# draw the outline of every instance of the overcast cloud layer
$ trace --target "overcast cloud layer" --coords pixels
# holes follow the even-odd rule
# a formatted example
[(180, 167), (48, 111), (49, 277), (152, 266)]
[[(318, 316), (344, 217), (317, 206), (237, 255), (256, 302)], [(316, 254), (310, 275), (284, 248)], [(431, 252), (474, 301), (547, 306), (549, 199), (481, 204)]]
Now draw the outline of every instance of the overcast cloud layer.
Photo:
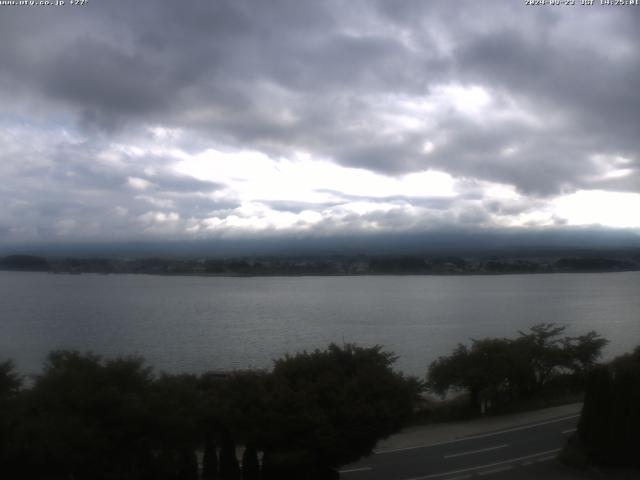
[(640, 7), (525, 6), (523, 1), (248, 1), (237, 0), (149, 1), (92, 0), (85, 7), (0, 7), (0, 242), (208, 238), (285, 233), (329, 235), (335, 233), (425, 231), (447, 228), (541, 227), (593, 225), (640, 229)]

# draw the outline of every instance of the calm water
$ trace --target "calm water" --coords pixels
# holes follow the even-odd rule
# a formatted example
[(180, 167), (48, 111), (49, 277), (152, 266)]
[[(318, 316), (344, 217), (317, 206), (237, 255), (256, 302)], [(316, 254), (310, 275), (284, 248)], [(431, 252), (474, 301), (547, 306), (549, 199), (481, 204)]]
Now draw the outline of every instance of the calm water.
[(489, 276), (423, 276), (240, 278), (176, 277), (133, 275), (64, 275), (0, 272), (0, 358), (12, 357), (23, 373), (38, 372), (48, 350), (62, 348), (89, 350), (106, 355), (139, 353), (158, 369), (170, 371), (197, 371), (270, 366), (271, 360), (287, 352), (324, 347), (330, 342), (356, 342), (363, 345), (381, 344), (400, 355), (396, 367), (408, 373), (423, 375), (430, 361), (449, 352), (459, 342), (486, 336), (512, 336), (538, 322), (556, 322), (568, 325), (568, 333), (577, 334), (594, 329), (612, 341), (605, 351), (607, 358), (640, 345), (640, 272), (605, 274), (568, 274)]

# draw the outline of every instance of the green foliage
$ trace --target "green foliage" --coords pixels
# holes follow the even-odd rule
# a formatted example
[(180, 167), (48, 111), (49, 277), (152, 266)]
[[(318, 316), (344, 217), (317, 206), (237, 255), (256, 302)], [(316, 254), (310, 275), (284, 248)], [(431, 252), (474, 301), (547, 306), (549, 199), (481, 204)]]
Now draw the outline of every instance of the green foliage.
[(10, 458), (14, 456), (12, 449), (15, 447), (12, 445), (19, 422), (17, 415), (19, 395), (22, 384), (22, 380), (15, 371), (13, 363), (8, 359), (7, 361), (0, 363), (0, 466), (6, 465), (10, 462)]
[(608, 342), (607, 340), (601, 337), (594, 331), (591, 331), (584, 335), (576, 337), (570, 337), (563, 340), (563, 351), (565, 355), (565, 365), (577, 374), (585, 378), (590, 369), (593, 367), (598, 359), (601, 351)]
[(528, 332), (520, 332), (516, 339), (490, 338), (479, 340), (472, 340), (471, 347), (459, 344), (451, 355), (440, 357), (429, 366), (427, 387), (433, 392), (444, 396), (450, 389), (464, 389), (469, 392), (470, 405), (473, 410), (481, 411), (510, 403), (517, 399), (529, 398), (546, 388), (552, 380), (564, 376), (571, 375), (578, 387), (583, 383), (587, 372), (593, 367), (607, 341), (592, 331), (577, 337), (560, 337), (566, 328), (549, 323), (544, 323), (533, 326)]
[(229, 433), (226, 433), (223, 438), (220, 453), (220, 478), (223, 480), (240, 480), (240, 468), (238, 460), (236, 456), (236, 445)]
[[(245, 447), (243, 478), (305, 478), (334, 478), (333, 468), (370, 452), (377, 441), (399, 428), (412, 412), (413, 402), (420, 387), (418, 380), (406, 378), (390, 370), (395, 357), (378, 347), (366, 348), (332, 345), (326, 350), (289, 356), (275, 362), (273, 371), (237, 372), (225, 375), (208, 373), (199, 376), (186, 374), (153, 374), (140, 358), (133, 357), (105, 360), (93, 354), (59, 350), (50, 354), (41, 375), (37, 376), (30, 388), (20, 389), (21, 383), (10, 362), (0, 364), (0, 400), (5, 408), (0, 411), (0, 461), (9, 477), (44, 480), (66, 478), (101, 480), (194, 480), (198, 477), (197, 450), (203, 452), (202, 479), (240, 480), (241, 472), (236, 455), (236, 442)], [(260, 472), (258, 450), (264, 452), (265, 464)]]
[[(545, 386), (552, 374), (567, 363), (567, 352), (562, 346), (562, 341), (559, 337), (567, 327), (557, 326), (551, 323), (541, 323), (530, 328), (529, 332), (519, 332), (520, 336), (514, 343), (514, 347), (519, 353), (519, 360), (525, 359), (527, 363), (526, 370), (521, 372), (527, 376), (520, 379), (525, 381), (519, 386), (529, 392), (534, 392)], [(571, 339), (566, 337), (567, 346), (571, 344)]]
[(259, 480), (260, 476), (260, 467), (258, 457), (258, 452), (255, 446), (251, 444), (247, 445), (243, 454), (242, 463), (242, 480)]
[(171, 375), (162, 374), (153, 381), (149, 388), (148, 405), (149, 413), (154, 420), (153, 430), (155, 447), (177, 451), (186, 444), (195, 449), (198, 442), (198, 433), (200, 429), (199, 420), (202, 408), (197, 376), (186, 374)]
[(611, 394), (613, 381), (611, 372), (609, 368), (605, 366), (600, 366), (591, 372), (588, 379), (585, 395), (585, 400), (579, 424), (580, 437), (585, 444), (589, 445), (592, 452), (592, 456), (597, 460), (598, 455), (607, 456), (610, 442), (610, 419), (608, 414), (611, 410), (612, 404)]
[(264, 428), (269, 434), (263, 440), (276, 455), (283, 452), (293, 455), (299, 451), (300, 462), (308, 462), (312, 465), (334, 467), (357, 459), (371, 452), (377, 441), (402, 427), (403, 423), (411, 414), (420, 386), (416, 379), (406, 378), (390, 369), (396, 357), (379, 347), (364, 348), (349, 344), (342, 346), (331, 344), (327, 350), (302, 353), (276, 361), (270, 383), (270, 400), (268, 424), (278, 428)]
[(202, 477), (203, 480), (215, 480), (218, 470), (217, 447), (213, 433), (207, 432), (205, 436), (203, 454)]
[(194, 448), (189, 448), (188, 444), (180, 448), (178, 455), (178, 466), (177, 477), (181, 480), (198, 480), (198, 464)]
[(114, 475), (118, 478), (142, 478), (141, 473), (148, 461), (147, 454), (150, 442), (149, 433), (152, 422), (146, 407), (151, 377), (150, 369), (144, 367), (141, 359), (131, 358), (104, 362), (95, 355), (59, 351), (50, 354), (43, 374), (36, 378), (33, 388), (25, 394), (24, 401), (27, 407), (24, 429), (31, 461), (30, 467), (43, 478), (58, 475), (72, 475), (76, 478), (107, 478)]
[(23, 271), (45, 271), (49, 270), (49, 264), (45, 258), (31, 255), (19, 255), (10, 255), (0, 259), (0, 269)]
[(636, 347), (633, 353), (618, 357), (608, 365), (592, 370), (589, 375), (583, 409), (578, 428), (578, 438), (588, 458), (595, 464), (617, 466), (640, 467), (640, 387), (640, 347)]
[(0, 363), (0, 403), (15, 396), (18, 392), (22, 384), (22, 379), (15, 371), (14, 363), (10, 360), (8, 360)]
[(200, 383), (204, 401), (204, 413), (211, 428), (222, 433), (233, 432), (234, 439), (245, 444), (250, 443), (256, 443), (263, 435), (264, 427), (263, 420), (269, 407), (268, 402), (268, 383), (270, 375), (263, 371), (243, 371), (233, 373), (222, 379), (218, 377), (208, 378), (205, 374)]
[(428, 387), (434, 392), (444, 396), (451, 388), (468, 389), (471, 407), (480, 410), (486, 408), (490, 401), (494, 404), (512, 394), (512, 387), (521, 370), (521, 363), (520, 356), (512, 341), (505, 339), (485, 339), (481, 340), (473, 340), (470, 348), (459, 344), (451, 356), (441, 357), (431, 364), (428, 374)]

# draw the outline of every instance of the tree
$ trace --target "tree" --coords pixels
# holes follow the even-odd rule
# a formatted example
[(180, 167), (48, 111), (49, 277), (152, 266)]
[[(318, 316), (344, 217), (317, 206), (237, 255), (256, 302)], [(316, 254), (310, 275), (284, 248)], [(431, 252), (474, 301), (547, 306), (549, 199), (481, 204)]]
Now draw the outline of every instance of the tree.
[(471, 349), (460, 343), (451, 355), (440, 357), (430, 365), (428, 372), (428, 386), (430, 390), (443, 396), (451, 389), (468, 389), (470, 400), (470, 406), (472, 410), (482, 412), (494, 405), (507, 401), (514, 393), (512, 387), (517, 378), (521, 377), (522, 365), (516, 352), (512, 341), (505, 339), (472, 340)]
[[(15, 437), (15, 432), (21, 422), (17, 417), (19, 402), (19, 395), (22, 384), (22, 379), (15, 371), (14, 365), (12, 361), (8, 360), (0, 363), (0, 465), (3, 466), (4, 474), (9, 474), (15, 463), (11, 460), (15, 455), (11, 452), (15, 447), (12, 443), (12, 437)], [(15, 471), (18, 472), (20, 465), (15, 465)]]
[(255, 446), (249, 443), (246, 447), (243, 453), (242, 466), (242, 480), (259, 480), (260, 476), (260, 467), (258, 457), (257, 450)]
[(520, 337), (515, 340), (517, 349), (528, 361), (527, 375), (521, 379), (520, 389), (529, 394), (540, 390), (547, 382), (557, 368), (566, 364), (567, 357), (562, 347), (562, 341), (558, 336), (565, 331), (566, 326), (558, 326), (552, 323), (541, 323), (531, 327), (528, 333), (519, 331)]
[(610, 437), (610, 420), (609, 415), (611, 411), (613, 381), (610, 368), (606, 366), (601, 366), (591, 371), (588, 378), (583, 407), (578, 427), (579, 434), (583, 442), (589, 446), (589, 454), (593, 459), (598, 460), (605, 458), (609, 455)]
[(562, 342), (565, 359), (565, 366), (571, 370), (576, 375), (580, 377), (585, 378), (590, 369), (594, 367), (601, 354), (602, 349), (608, 344), (608, 340), (604, 339), (594, 331), (589, 331), (587, 334), (576, 337), (566, 337)]
[(15, 366), (10, 359), (0, 363), (0, 402), (5, 401), (15, 396), (18, 392), (22, 384), (22, 379), (15, 371)]
[(195, 452), (202, 442), (202, 426), (200, 420), (202, 416), (203, 406), (197, 375), (187, 374), (172, 374), (163, 373), (151, 384), (148, 405), (149, 412), (153, 419), (153, 424), (149, 427), (153, 438), (153, 448), (165, 452), (163, 462), (171, 461), (178, 477), (187, 479), (197, 468), (197, 460), (195, 456)]
[(379, 439), (386, 437), (400, 428), (411, 414), (418, 393), (421, 387), (416, 379), (404, 377), (391, 369), (395, 357), (378, 346), (365, 348), (349, 344), (342, 346), (331, 344), (327, 350), (301, 353), (276, 360), (269, 384), (269, 404), (262, 444), (265, 451), (265, 470), (280, 471), (280, 478), (284, 478), (284, 469), (298, 478), (311, 478), (315, 475), (331, 476), (331, 469), (369, 454)]
[(220, 478), (224, 480), (240, 480), (240, 468), (236, 453), (236, 445), (230, 433), (226, 432), (223, 437), (220, 453)]
[(640, 467), (640, 412), (638, 408), (640, 404), (640, 347), (636, 347), (633, 353), (619, 356), (608, 365), (593, 369), (589, 375), (583, 408), (577, 432), (581, 447), (592, 462), (601, 465)]
[(218, 472), (218, 467), (217, 446), (215, 440), (215, 436), (210, 432), (205, 432), (205, 439), (203, 455), (202, 480), (215, 480)]
[(19, 254), (17, 255), (10, 255), (0, 259), (0, 269), (24, 271), (46, 271), (50, 268), (46, 258), (30, 255), (23, 255)]
[(178, 479), (183, 480), (198, 480), (198, 464), (196, 454), (194, 449), (184, 445), (179, 451), (178, 456)]
[(235, 451), (236, 442), (245, 447), (242, 475), (247, 480), (258, 478), (258, 452), (263, 452), (263, 478), (306, 478), (310, 480), (336, 478), (335, 467), (369, 454), (377, 441), (399, 429), (412, 413), (421, 382), (392, 371), (394, 356), (378, 347), (367, 348), (331, 345), (328, 349), (288, 356), (276, 361), (272, 372), (240, 372), (224, 375), (210, 373), (199, 376), (184, 374), (155, 376), (140, 358), (131, 357), (106, 360), (96, 355), (71, 351), (57, 351), (50, 354), (43, 370), (30, 388), (22, 389), (10, 363), (0, 364), (0, 401), (13, 408), (0, 410), (0, 419), (12, 414), (14, 428), (2, 440), (13, 445), (11, 452), (0, 451), (4, 473), (29, 480), (51, 480), (65, 478), (100, 480), (195, 480), (198, 475), (196, 449), (204, 448), (202, 479), (240, 479), (240, 470)]
[(24, 476), (38, 478), (73, 477), (77, 479), (117, 478), (121, 479), (148, 478), (150, 434), (151, 419), (147, 407), (147, 395), (152, 378), (150, 369), (144, 366), (141, 359), (133, 357), (105, 362), (98, 356), (66, 351), (59, 351), (50, 353), (43, 374), (36, 377), (33, 387), (22, 397), (25, 409), (22, 428), (27, 442), (23, 451), (29, 461), (24, 467)]
[(470, 347), (459, 344), (451, 355), (440, 357), (429, 365), (427, 387), (434, 393), (444, 395), (451, 389), (463, 389), (469, 392), (470, 406), (473, 411), (482, 412), (489, 408), (501, 405), (520, 399), (532, 397), (547, 388), (551, 380), (564, 379), (569, 375), (574, 379), (573, 384), (583, 388), (587, 373), (594, 365), (607, 341), (592, 331), (582, 336), (560, 338), (566, 327), (547, 323), (532, 326), (528, 332), (519, 332), (517, 339), (489, 338), (479, 340), (473, 339)]

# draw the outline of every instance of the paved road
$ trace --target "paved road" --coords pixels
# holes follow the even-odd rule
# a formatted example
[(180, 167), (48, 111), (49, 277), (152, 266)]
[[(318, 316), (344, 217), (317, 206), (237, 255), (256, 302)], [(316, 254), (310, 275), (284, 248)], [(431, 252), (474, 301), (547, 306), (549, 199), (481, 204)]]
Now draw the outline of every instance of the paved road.
[(461, 480), (474, 477), (487, 479), (507, 471), (553, 460), (566, 441), (569, 434), (575, 430), (579, 415), (572, 414), (535, 423), (451, 441), (379, 452), (361, 461), (343, 468), (341, 472), (341, 480)]

